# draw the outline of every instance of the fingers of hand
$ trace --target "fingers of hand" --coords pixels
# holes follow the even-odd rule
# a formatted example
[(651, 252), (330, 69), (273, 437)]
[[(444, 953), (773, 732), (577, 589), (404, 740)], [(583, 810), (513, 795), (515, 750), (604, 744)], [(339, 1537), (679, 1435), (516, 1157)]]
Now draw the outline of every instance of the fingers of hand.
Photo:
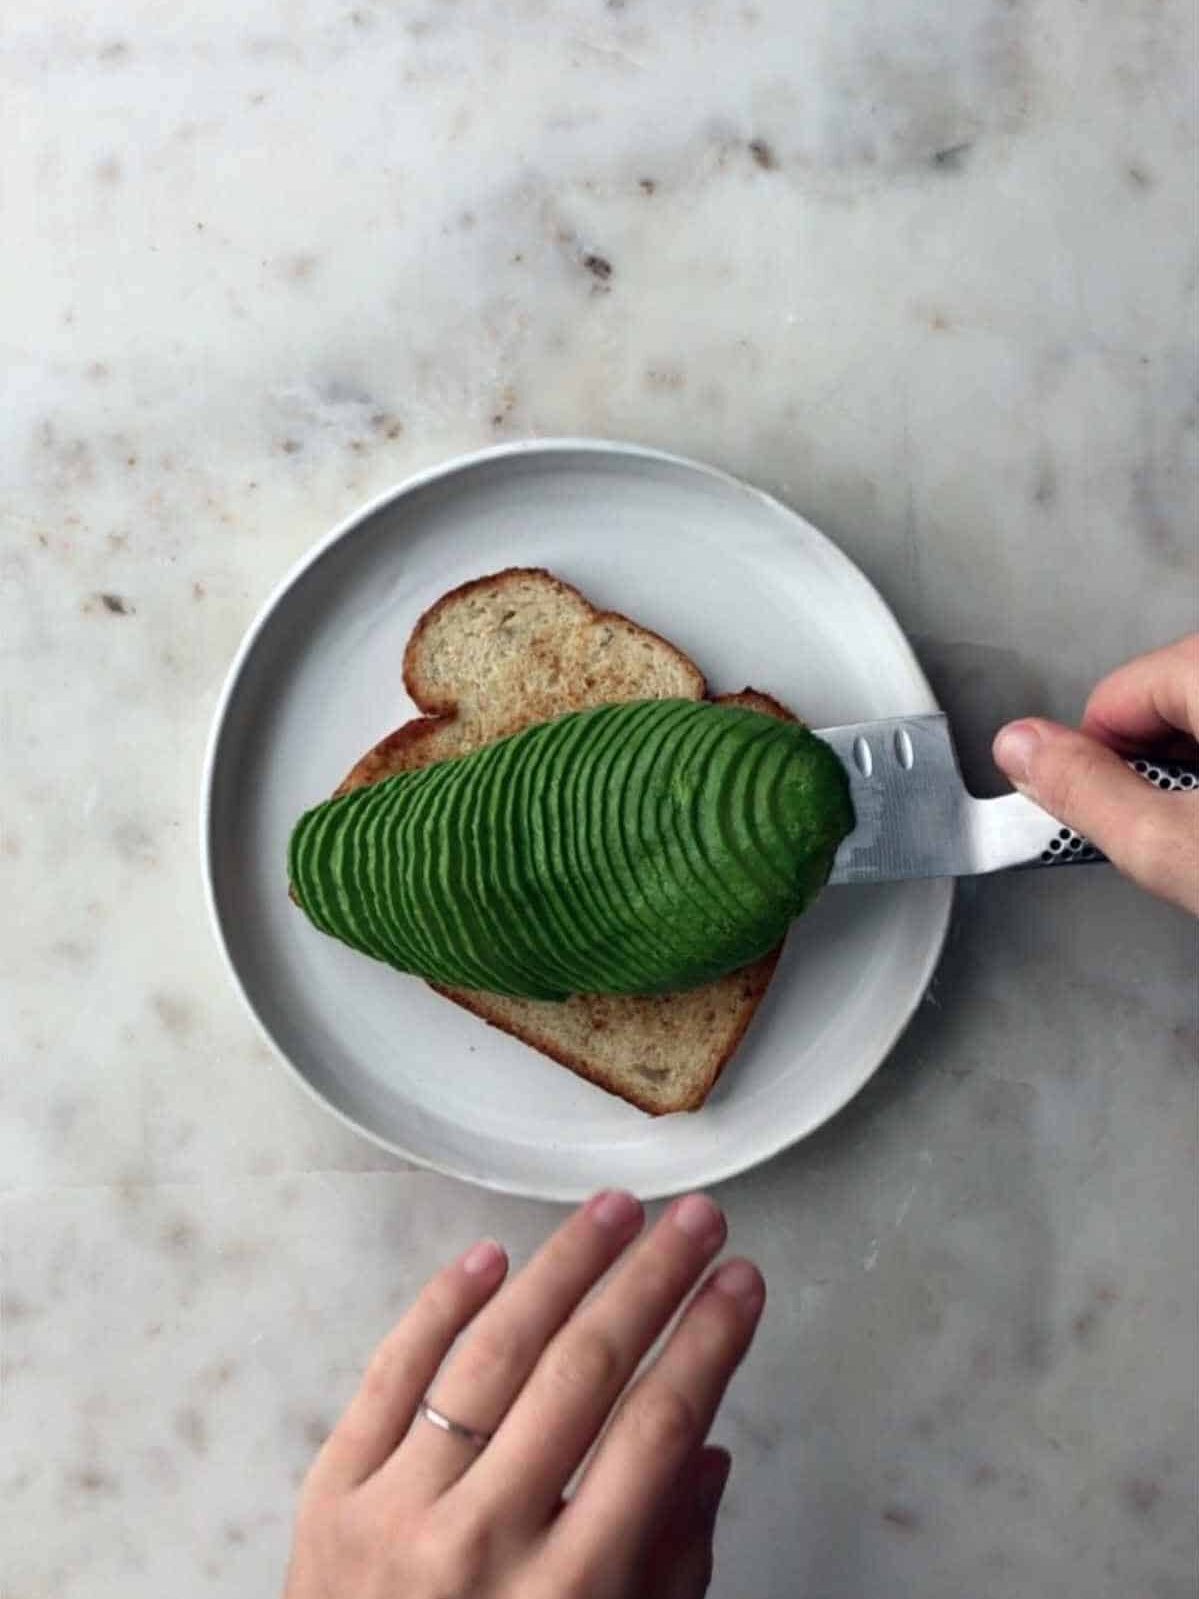
[[(480, 1314), (439, 1378), (429, 1399), (439, 1411), (474, 1430), (490, 1434), (499, 1425), (531, 1373), (546, 1344), (643, 1225), (642, 1205), (630, 1193), (603, 1191), (574, 1213)], [(469, 1442), (424, 1424), (411, 1430), (379, 1479), (382, 1492), (402, 1490), (406, 1498), (433, 1500), (472, 1467), (478, 1454)]]
[(1162, 794), (1130, 770), (1118, 755), (1092, 738), (1045, 721), (1026, 720), (1002, 729), (995, 741), (995, 759), (1017, 786), (1053, 815), (1093, 842), (1120, 870), (1149, 891), (1199, 913), (1199, 805), (1194, 794)]
[(1153, 749), (1170, 742), (1179, 732), (1199, 741), (1199, 633), (1135, 659), (1113, 672), (1095, 688), (1088, 702), (1082, 725), (1084, 732), (1124, 750)]
[(629, 1391), (605, 1435), (575, 1495), (553, 1529), (551, 1539), (569, 1565), (598, 1569), (622, 1551), (634, 1562), (654, 1532), (679, 1475), (705, 1438), (721, 1399), (756, 1330), (765, 1299), (765, 1287), (759, 1272), (748, 1261), (728, 1261), (697, 1293), (656, 1361)]
[(609, 1411), (642, 1358), (724, 1240), (726, 1229), (721, 1211), (704, 1196), (692, 1195), (675, 1202), (607, 1284), (554, 1338), (482, 1457), (454, 1492), (475, 1496), (504, 1507), (506, 1517), (523, 1525), (541, 1527), (549, 1521), (568, 1482), (608, 1416)]
[(491, 1240), (478, 1243), (427, 1283), (410, 1310), (375, 1351), (356, 1395), (320, 1451), (309, 1477), (309, 1487), (338, 1490), (357, 1486), (384, 1464), (411, 1423), (422, 1398), (455, 1339), (502, 1282), (508, 1262), (503, 1250)]

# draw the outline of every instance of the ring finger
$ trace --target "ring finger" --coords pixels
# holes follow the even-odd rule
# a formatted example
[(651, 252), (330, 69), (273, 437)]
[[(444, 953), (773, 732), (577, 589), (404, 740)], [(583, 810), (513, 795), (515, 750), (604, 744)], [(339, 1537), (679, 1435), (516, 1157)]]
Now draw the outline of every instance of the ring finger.
[[(471, 1432), (488, 1435), (498, 1427), (550, 1340), (641, 1227), (644, 1211), (634, 1196), (620, 1191), (603, 1191), (577, 1210), (479, 1315), (430, 1392), (429, 1401), (439, 1414)], [(418, 1416), (406, 1437), (378, 1474), (379, 1491), (426, 1503), (436, 1498), (462, 1476), (478, 1455), (478, 1446), (460, 1434), (431, 1425), (426, 1417)]]

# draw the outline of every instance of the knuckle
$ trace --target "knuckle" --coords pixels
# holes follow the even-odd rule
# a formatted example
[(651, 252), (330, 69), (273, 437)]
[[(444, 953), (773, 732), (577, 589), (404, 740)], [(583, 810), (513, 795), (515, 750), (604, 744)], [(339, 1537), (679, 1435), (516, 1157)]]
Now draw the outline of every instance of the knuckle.
[(382, 1342), (366, 1364), (361, 1385), (364, 1397), (370, 1401), (388, 1401), (410, 1383), (418, 1382), (422, 1371), (422, 1364), (413, 1343), (409, 1327), (401, 1326)]
[(418, 1379), (419, 1373), (416, 1361), (406, 1342), (392, 1337), (379, 1346), (371, 1357), (362, 1380), (362, 1394), (372, 1403), (389, 1401), (393, 1395)]
[(549, 1373), (556, 1386), (571, 1393), (604, 1390), (610, 1387), (619, 1369), (618, 1352), (607, 1336), (595, 1328), (581, 1327), (561, 1337), (553, 1349), (549, 1365)]
[(451, 1522), (437, 1519), (417, 1542), (417, 1563), (430, 1599), (469, 1599), (477, 1593), (492, 1563), (494, 1535), (489, 1523), (476, 1514), (464, 1514), (460, 1506)]
[(597, 1578), (589, 1563), (585, 1565), (573, 1560), (559, 1560), (551, 1574), (546, 1578), (544, 1587), (539, 1590), (537, 1599), (593, 1599), (600, 1590)]
[(343, 1571), (355, 1575), (371, 1563), (374, 1550), (374, 1542), (368, 1522), (359, 1514), (351, 1501), (344, 1500), (325, 1507), (316, 1532), (316, 1539), (323, 1557), (322, 1564), (331, 1570)]
[(462, 1317), (461, 1301), (443, 1278), (435, 1278), (421, 1290), (417, 1303), (422, 1320), (441, 1338), (452, 1338), (460, 1328)]
[(1147, 886), (1159, 887), (1167, 885), (1181, 866), (1184, 851), (1167, 818), (1159, 814), (1159, 805), (1151, 805), (1132, 820), (1126, 841), (1119, 852), (1119, 864), (1132, 876)]
[(677, 1389), (663, 1383), (648, 1384), (630, 1404), (630, 1420), (641, 1448), (653, 1453), (680, 1453), (689, 1448), (698, 1433), (698, 1419), (691, 1401)]
[(1094, 783), (1099, 754), (1082, 742), (1054, 740), (1037, 751), (1031, 763), (1030, 775), (1035, 792), (1047, 809), (1061, 820), (1069, 822), (1078, 810), (1079, 801)]
[(478, 1324), (456, 1357), (461, 1375), (468, 1386), (481, 1385), (494, 1386), (497, 1380), (516, 1379), (528, 1368), (528, 1338), (519, 1325), (509, 1320)]
[(745, 1341), (745, 1319), (729, 1301), (726, 1295), (715, 1293), (704, 1293), (689, 1320), (691, 1324), (689, 1329), (697, 1356), (706, 1366), (721, 1365), (737, 1353)]
[(682, 1286), (677, 1273), (673, 1273), (664, 1265), (651, 1259), (636, 1267), (631, 1276), (631, 1290), (640, 1304), (667, 1305), (676, 1303), (681, 1296)]

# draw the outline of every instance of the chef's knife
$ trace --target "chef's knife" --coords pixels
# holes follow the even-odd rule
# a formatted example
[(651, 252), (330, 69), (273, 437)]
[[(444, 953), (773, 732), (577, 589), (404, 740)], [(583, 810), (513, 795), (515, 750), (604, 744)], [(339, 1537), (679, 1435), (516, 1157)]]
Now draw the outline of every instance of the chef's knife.
[[(839, 755), (849, 777), (857, 824), (837, 852), (829, 882), (833, 884), (982, 874), (1009, 867), (1074, 864), (1105, 859), (1096, 848), (1018, 792), (992, 799), (977, 799), (965, 788), (946, 716), (926, 715), (822, 729), (817, 734)], [(1199, 769), (1145, 757), (1127, 763), (1144, 778), (1164, 790), (1199, 790)]]

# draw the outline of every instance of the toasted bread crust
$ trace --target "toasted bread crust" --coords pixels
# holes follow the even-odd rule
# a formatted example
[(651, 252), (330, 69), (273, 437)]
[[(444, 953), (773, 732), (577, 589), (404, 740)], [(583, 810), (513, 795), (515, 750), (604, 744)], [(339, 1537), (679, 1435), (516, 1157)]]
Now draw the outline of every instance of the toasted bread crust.
[[(648, 1114), (657, 1115), (696, 1111), (702, 1107), (744, 1036), (771, 981), (782, 952), (781, 945), (735, 975), (740, 989), (736, 1019), (724, 1037), (721, 1052), (712, 1060), (708, 1073), (698, 1079), (687, 1093), (675, 1096), (669, 1104), (659, 1104), (648, 1084), (638, 1088), (610, 1069), (565, 1045), (551, 1026), (539, 1025), (536, 1014), (508, 1014), (500, 997), (476, 991), (450, 989), (433, 984), (434, 991), (465, 1009), (483, 1021), (553, 1059), (596, 1086), (622, 1098)], [(638, 1005), (678, 1005), (677, 994), (637, 999)], [(561, 1012), (563, 1006), (587, 1005), (587, 997), (579, 996), (543, 1008)], [(525, 1002), (531, 1009), (534, 1002)]]
[(429, 717), (454, 716), (459, 706), (453, 696), (439, 694), (429, 686), (422, 666), (421, 655), (430, 630), (440, 617), (477, 594), (496, 592), (523, 579), (534, 579), (560, 597), (576, 603), (591, 625), (609, 623), (631, 628), (669, 653), (694, 680), (694, 698), (704, 698), (707, 692), (706, 680), (694, 662), (669, 641), (618, 612), (599, 610), (577, 589), (543, 568), (523, 568), (511, 567), (493, 575), (471, 580), (446, 593), (419, 618), (405, 649), (403, 672), (405, 686), (410, 695)]
[[(619, 700), (657, 697), (706, 698), (706, 683), (697, 666), (676, 646), (618, 613), (596, 609), (578, 590), (541, 568), (510, 568), (448, 591), (419, 620), (406, 646), (403, 675), (408, 694), (424, 714), (394, 730), (358, 760), (336, 790), (337, 795), (457, 755), (564, 712)], [(694, 991), (658, 996), (577, 996), (550, 1004), (430, 984), (437, 993), (652, 1116), (701, 1107), (745, 1035), (777, 965), (782, 946), (747, 967)], [(494, 632), (503, 627), (508, 596), (516, 608), (545, 605), (562, 611), (528, 641), (530, 670), (500, 684), (499, 705), (488, 699), (487, 684), (475, 682), (475, 697), (452, 692), (438, 657), (479, 614)], [(749, 689), (717, 699), (792, 721), (792, 713), (770, 696)], [(685, 1041), (686, 1066), (677, 1067), (680, 1037)], [(520, 643), (512, 658), (524, 666)]]

